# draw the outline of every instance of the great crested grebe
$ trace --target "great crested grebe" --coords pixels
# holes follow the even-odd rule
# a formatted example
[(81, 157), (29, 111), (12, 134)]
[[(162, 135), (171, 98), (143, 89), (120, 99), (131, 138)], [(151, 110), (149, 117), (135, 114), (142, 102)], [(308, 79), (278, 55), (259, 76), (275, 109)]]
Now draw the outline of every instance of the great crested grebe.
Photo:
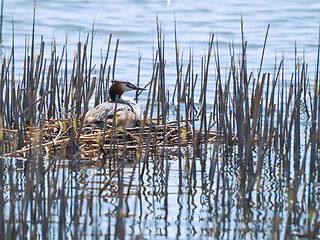
[[(141, 115), (141, 108), (133, 99), (125, 97), (120, 96), (125, 92), (135, 90), (145, 90), (145, 88), (141, 88), (134, 85), (129, 82), (124, 81), (112, 80), (112, 84), (109, 90), (110, 96), (110, 101), (102, 103), (97, 106), (93, 109), (87, 112), (85, 116), (84, 123), (91, 124), (95, 124), (100, 127), (104, 126), (105, 119), (107, 119), (107, 123), (111, 124), (115, 113), (116, 115), (117, 126), (122, 126), (126, 128), (131, 127), (135, 127)], [(115, 110), (116, 102), (116, 98), (117, 94), (119, 98), (116, 111)]]

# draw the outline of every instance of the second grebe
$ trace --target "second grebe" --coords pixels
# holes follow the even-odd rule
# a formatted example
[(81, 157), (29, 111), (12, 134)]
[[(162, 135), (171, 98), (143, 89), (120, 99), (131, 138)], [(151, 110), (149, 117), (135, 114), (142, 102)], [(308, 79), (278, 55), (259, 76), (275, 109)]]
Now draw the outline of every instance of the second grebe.
[[(111, 80), (112, 84), (109, 91), (110, 95), (110, 101), (102, 103), (97, 106), (93, 109), (87, 112), (85, 116), (84, 123), (91, 124), (95, 124), (100, 127), (104, 126), (105, 119), (107, 119), (107, 123), (111, 124), (115, 113), (116, 115), (117, 126), (122, 126), (126, 128), (131, 127), (135, 127), (141, 115), (141, 108), (132, 98), (120, 97), (125, 92), (135, 90), (146, 90), (143, 88), (138, 87), (128, 82), (115, 80)], [(116, 98), (117, 94), (119, 98), (116, 111), (115, 112)]]

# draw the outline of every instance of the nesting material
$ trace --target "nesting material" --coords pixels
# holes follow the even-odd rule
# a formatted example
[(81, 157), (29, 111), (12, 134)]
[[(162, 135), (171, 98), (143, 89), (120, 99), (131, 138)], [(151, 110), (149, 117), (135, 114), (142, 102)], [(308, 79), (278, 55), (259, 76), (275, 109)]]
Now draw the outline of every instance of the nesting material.
[[(167, 151), (173, 153), (180, 148), (193, 147), (197, 147), (207, 139), (212, 143), (217, 138), (217, 132), (211, 131), (206, 134), (201, 134), (201, 139), (199, 139), (199, 131), (193, 131), (190, 123), (184, 121), (180, 122), (180, 132), (178, 129), (178, 125), (175, 121), (167, 123), (165, 127), (156, 120), (147, 120), (145, 124), (140, 120), (137, 126), (133, 128), (114, 127), (107, 125), (106, 131), (97, 126), (85, 124), (80, 130), (81, 120), (77, 124), (73, 118), (60, 120), (47, 120), (43, 125), (42, 129), (38, 128), (29, 128), (25, 135), (24, 146), (20, 149), (6, 148), (4, 156), (26, 157), (32, 150), (35, 155), (43, 154), (42, 157), (51, 154), (55, 154), (62, 158), (71, 158), (70, 153), (73, 153), (73, 158), (76, 157), (81, 159), (94, 160), (104, 159), (108, 158), (123, 157), (123, 152), (130, 158), (144, 154), (155, 154), (164, 148)], [(9, 141), (14, 141), (17, 137), (17, 131), (13, 130), (3, 129), (3, 133), (8, 137), (7, 145), (12, 146)], [(69, 151), (72, 146), (75, 151)]]

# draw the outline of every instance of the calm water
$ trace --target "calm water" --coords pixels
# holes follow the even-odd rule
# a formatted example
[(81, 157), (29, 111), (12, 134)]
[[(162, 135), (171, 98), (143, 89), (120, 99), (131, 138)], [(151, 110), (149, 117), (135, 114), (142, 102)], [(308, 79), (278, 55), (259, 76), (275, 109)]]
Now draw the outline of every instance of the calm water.
[[(219, 1), (114, 1), (90, 0), (92, 1), (58, 0), (55, 1), (37, 1), (36, 24), (36, 40), (40, 41), (40, 36), (43, 35), (48, 49), (53, 38), (55, 38), (60, 52), (68, 34), (70, 56), (72, 56), (78, 40), (84, 41), (86, 34), (90, 32), (94, 21), (96, 31), (93, 55), (96, 63), (100, 64), (101, 52), (105, 53), (107, 46), (109, 34), (113, 34), (113, 49), (117, 39), (120, 39), (116, 75), (116, 79), (136, 80), (138, 54), (142, 54), (141, 81), (145, 83), (149, 81), (151, 73), (154, 42), (156, 41), (156, 16), (159, 16), (162, 30), (166, 37), (167, 78), (173, 77), (175, 72), (174, 37), (174, 14), (177, 21), (177, 30), (181, 53), (187, 58), (190, 48), (193, 50), (196, 65), (200, 65), (201, 58), (206, 51), (210, 32), (215, 33), (215, 38), (219, 43), (219, 50), (222, 68), (229, 62), (229, 43), (234, 42), (237, 53), (240, 49), (241, 38), (240, 31), (241, 12), (244, 19), (245, 38), (248, 42), (247, 55), (250, 70), (258, 69), (267, 25), (271, 23), (265, 56), (264, 66), (267, 71), (272, 71), (276, 57), (279, 62), (283, 54), (285, 58), (285, 68), (291, 73), (294, 69), (294, 47), (296, 42), (299, 57), (305, 56), (306, 60), (310, 65), (310, 71), (314, 71), (318, 38), (320, 2), (315, 0), (307, 1), (261, 1), (237, 1), (233, 0)], [(2, 51), (9, 53), (12, 43), (12, 20), (14, 21), (16, 57), (17, 61), (21, 61), (24, 53), (25, 36), (31, 33), (33, 12), (33, 1), (19, 0), (6, 0), (4, 6), (3, 43)]]
[[(145, 84), (149, 81), (152, 73), (153, 48), (156, 47), (156, 18), (158, 14), (166, 43), (166, 66), (168, 86), (172, 88), (175, 82), (174, 17), (177, 21), (177, 30), (181, 53), (187, 58), (191, 48), (193, 52), (195, 65), (200, 69), (201, 58), (206, 52), (210, 32), (214, 33), (219, 44), (220, 63), (222, 67), (229, 65), (229, 44), (234, 42), (236, 51), (240, 51), (241, 38), (240, 29), (241, 14), (243, 14), (245, 37), (248, 42), (247, 57), (250, 70), (258, 69), (267, 25), (271, 23), (264, 62), (264, 70), (273, 72), (275, 58), (278, 64), (280, 60), (285, 55), (285, 69), (289, 74), (294, 71), (294, 50), (296, 42), (299, 57), (304, 58), (309, 64), (309, 72), (314, 72), (316, 58), (320, 17), (320, 1), (241, 1), (228, 0), (219, 2), (203, 1), (104, 1), (100, 0), (82, 1), (69, 0), (41, 1), (37, 2), (36, 21), (36, 42), (40, 43), (40, 36), (43, 34), (48, 50), (54, 37), (60, 52), (67, 36), (69, 56), (72, 56), (79, 38), (83, 41), (95, 21), (94, 62), (98, 65), (107, 48), (109, 34), (113, 34), (112, 49), (114, 49), (116, 39), (120, 39), (115, 78), (122, 80), (136, 81), (137, 75), (138, 55), (142, 54), (141, 69), (141, 82)], [(279, 232), (280, 239), (284, 237), (287, 218), (285, 207), (288, 200), (283, 192), (287, 191), (268, 170), (270, 166), (265, 167), (263, 173), (264, 178), (261, 191), (256, 191), (250, 202), (246, 203), (250, 208), (244, 208), (239, 202), (233, 177), (238, 174), (238, 170), (231, 160), (223, 169), (228, 177), (225, 182), (228, 196), (220, 197), (221, 189), (217, 191), (218, 198), (211, 202), (207, 198), (208, 194), (200, 184), (201, 177), (198, 173), (198, 185), (191, 189), (185, 179), (179, 179), (177, 160), (171, 159), (168, 188), (168, 204), (164, 205), (163, 188), (163, 177), (159, 173), (147, 172), (143, 186), (141, 198), (137, 198), (135, 192), (139, 183), (136, 178), (132, 189), (134, 194), (129, 198), (128, 205), (129, 209), (137, 208), (137, 216), (127, 218), (127, 234), (135, 233), (144, 235), (146, 239), (158, 239), (163, 238), (174, 239), (180, 235), (182, 239), (191, 238), (210, 238), (237, 239), (272, 238), (273, 234)], [(87, 234), (107, 235), (109, 225), (115, 227), (115, 219), (118, 203), (116, 197), (112, 195), (112, 190), (108, 189), (103, 196), (103, 201), (98, 200), (98, 187), (109, 178), (96, 168), (81, 168), (78, 174), (67, 170), (65, 181), (57, 183), (60, 188), (68, 186), (72, 192), (72, 186), (78, 184), (82, 190), (79, 195), (85, 196), (83, 211), (89, 211), (89, 204), (93, 210)], [(16, 62), (21, 70), (24, 53), (25, 39), (32, 31), (33, 0), (5, 0), (4, 11), (2, 53), (9, 56), (12, 45), (12, 19), (14, 23)], [(303, 212), (299, 218), (301, 222), (295, 223), (296, 229), (303, 232), (309, 216)], [(53, 220), (50, 237), (55, 238), (58, 225), (53, 223), (59, 221), (58, 207), (56, 216)], [(18, 181), (23, 174), (23, 163), (16, 161), (17, 174)], [(300, 208), (306, 208), (304, 196), (299, 196)], [(307, 188), (307, 179), (301, 186), (303, 193)], [(73, 236), (73, 230), (66, 229), (67, 237)], [(279, 229), (273, 226), (274, 221), (280, 221)], [(62, 172), (52, 173), (62, 177)], [(315, 186), (314, 192), (318, 191), (319, 187)], [(18, 186), (24, 188), (22, 181)], [(71, 221), (71, 215), (66, 221)], [(190, 190), (192, 194), (187, 195)]]

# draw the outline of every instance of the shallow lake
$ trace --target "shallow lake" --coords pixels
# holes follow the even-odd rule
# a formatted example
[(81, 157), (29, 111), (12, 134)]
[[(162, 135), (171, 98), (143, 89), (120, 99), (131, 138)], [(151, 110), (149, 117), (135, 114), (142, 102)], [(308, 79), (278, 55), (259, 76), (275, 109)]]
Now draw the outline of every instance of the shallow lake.
[[(267, 152), (263, 162), (260, 182), (255, 185), (250, 196), (241, 193), (239, 159), (235, 151), (228, 155), (223, 147), (217, 151), (212, 143), (206, 156), (206, 171), (202, 172), (203, 163), (197, 158), (194, 174), (190, 174), (188, 151), (183, 153), (182, 173), (175, 148), (166, 158), (165, 164), (151, 159), (142, 178), (135, 172), (131, 178), (134, 163), (129, 161), (124, 167), (123, 175), (111, 178), (112, 172), (99, 165), (81, 161), (74, 166), (71, 160), (65, 160), (55, 156), (44, 162), (44, 169), (38, 169), (36, 164), (31, 167), (28, 159), (5, 158), (1, 167), (3, 189), (1, 202), (4, 210), (1, 221), (5, 232), (13, 237), (43, 238), (43, 234), (49, 238), (113, 238), (116, 233), (118, 238), (167, 239), (289, 239), (300, 235), (308, 238), (319, 237), (319, 177), (311, 183), (309, 174), (310, 156), (306, 158), (306, 168), (300, 180), (297, 176), (292, 162), (284, 177), (283, 165), (287, 161), (271, 151)], [(115, 79), (136, 82), (138, 74), (138, 60), (141, 55), (140, 84), (145, 86), (151, 79), (157, 43), (157, 15), (165, 41), (166, 87), (173, 93), (176, 81), (175, 23), (180, 56), (187, 63), (192, 50), (195, 71), (200, 75), (202, 58), (207, 54), (210, 33), (214, 33), (214, 48), (218, 47), (220, 64), (225, 80), (230, 67), (230, 52), (233, 47), (239, 60), (242, 46), (241, 17), (243, 17), (244, 37), (247, 42), (246, 52), (248, 71), (258, 74), (267, 26), (270, 25), (262, 69), (274, 76), (283, 56), (285, 82), (289, 83), (295, 70), (295, 62), (307, 62), (311, 87), (315, 77), (319, 36), (320, 2), (298, 0), (290, 1), (237, 1), (233, 0), (219, 1), (148, 1), (58, 0), (54, 1), (36, 1), (35, 52), (39, 51), (41, 35), (46, 43), (45, 57), (49, 59), (54, 39), (58, 56), (67, 38), (69, 59), (71, 63), (79, 41), (84, 42), (94, 26), (94, 39), (92, 59), (95, 65), (93, 73), (99, 75), (99, 66), (105, 56), (110, 34), (112, 34), (110, 65), (118, 38), (119, 40), (115, 74)], [(25, 46), (31, 42), (34, 2), (30, 0), (4, 0), (1, 58), (10, 56), (14, 38), (16, 81), (22, 78)], [(208, 112), (212, 111), (216, 84), (216, 76), (214, 56), (212, 56), (208, 80)], [(301, 114), (301, 163), (308, 141), (311, 122), (306, 120), (309, 109)], [(147, 92), (141, 95), (139, 102), (145, 108), (147, 100)], [(293, 159), (294, 145), (288, 143), (289, 154)], [(26, 168), (39, 170), (34, 177)], [(198, 97), (201, 90), (198, 84), (195, 93)], [(253, 150), (253, 158), (258, 160), (258, 153)], [(295, 183), (297, 177), (299, 182), (297, 190)], [(130, 183), (130, 196), (126, 193)], [(254, 169), (260, 164), (255, 160)], [(29, 177), (35, 182), (30, 186)], [(211, 171), (217, 171), (212, 176)]]

